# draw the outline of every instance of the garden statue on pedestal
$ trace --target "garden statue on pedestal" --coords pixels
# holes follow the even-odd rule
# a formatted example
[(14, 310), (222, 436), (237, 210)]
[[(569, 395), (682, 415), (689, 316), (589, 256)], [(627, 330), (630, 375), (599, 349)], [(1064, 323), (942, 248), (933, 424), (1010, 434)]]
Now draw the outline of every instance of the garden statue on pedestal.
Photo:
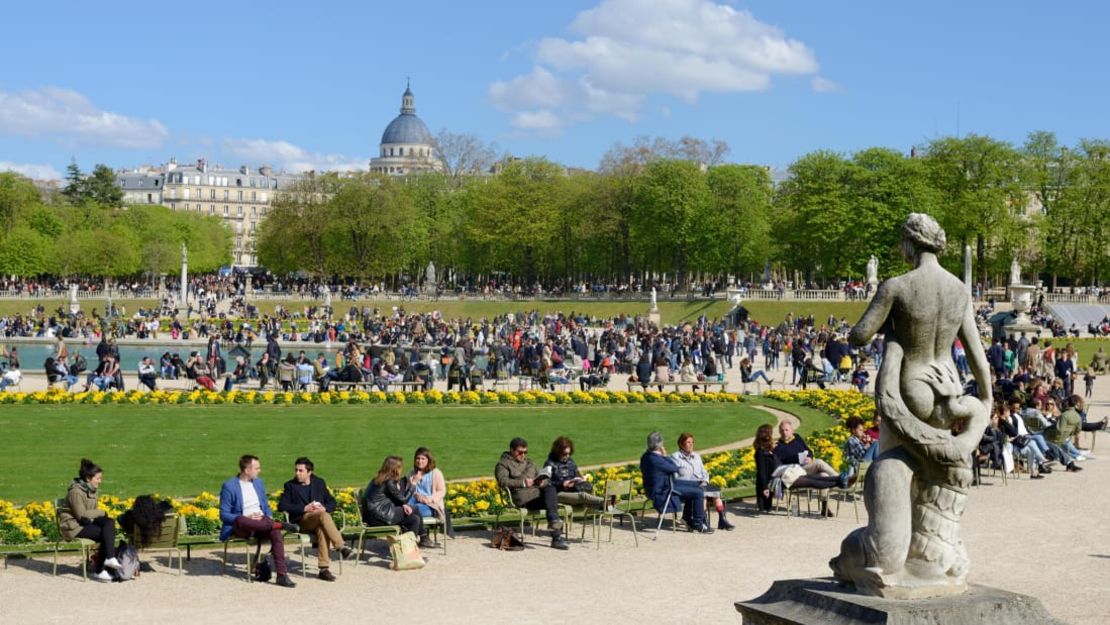
[[(876, 405), (881, 417), (880, 455), (866, 475), (865, 500), (870, 524), (849, 534), (842, 543), (840, 554), (829, 563), (837, 580), (866, 594), (892, 598), (921, 598), (964, 593), (969, 560), (958, 530), (972, 476), (970, 459), (987, 424), (992, 399), (989, 371), (966, 286), (938, 264), (937, 255), (945, 246), (945, 233), (931, 216), (911, 213), (902, 227), (903, 252), (914, 267), (909, 273), (884, 281), (861, 319), (852, 330), (850, 339), (855, 345), (867, 345), (878, 331), (885, 333), (885, 348), (876, 388)], [(980, 390), (980, 398), (966, 397), (951, 355), (951, 346), (958, 336), (966, 348), (969, 363)]]

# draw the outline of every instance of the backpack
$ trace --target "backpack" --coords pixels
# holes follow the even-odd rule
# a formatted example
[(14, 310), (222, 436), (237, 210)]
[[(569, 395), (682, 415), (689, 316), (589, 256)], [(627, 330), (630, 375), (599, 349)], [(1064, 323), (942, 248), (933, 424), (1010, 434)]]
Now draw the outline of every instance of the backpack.
[(115, 570), (113, 576), (116, 581), (129, 581), (139, 576), (140, 562), (137, 550), (134, 546), (129, 544), (119, 551), (116, 557), (120, 564), (119, 568)]

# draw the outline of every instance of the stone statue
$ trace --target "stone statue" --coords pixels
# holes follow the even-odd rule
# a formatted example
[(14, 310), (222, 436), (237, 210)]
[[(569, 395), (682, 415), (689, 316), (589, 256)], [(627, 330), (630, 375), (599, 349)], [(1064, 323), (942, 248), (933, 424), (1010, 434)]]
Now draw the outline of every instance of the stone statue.
[[(849, 337), (855, 345), (867, 345), (878, 331), (885, 334), (884, 356), (877, 379), (876, 406), (882, 417), (879, 456), (866, 475), (865, 504), (869, 514), (869, 526), (852, 531), (843, 541), (840, 554), (829, 562), (837, 580), (867, 594), (893, 598), (920, 598), (963, 593), (970, 562), (958, 532), (972, 475), (969, 459), (983, 435), (992, 402), (989, 368), (980, 340), (969, 294), (962, 283), (938, 264), (937, 255), (946, 245), (945, 233), (931, 216), (916, 213), (909, 215), (902, 228), (902, 251), (914, 269), (884, 282)], [(980, 399), (965, 395), (951, 355), (951, 346), (958, 336), (966, 348), (969, 364), (980, 389)]]
[(69, 309), (71, 314), (76, 315), (80, 309), (80, 306), (77, 298), (78, 288), (77, 284), (70, 284), (70, 296)]
[(867, 264), (867, 283), (873, 286), (878, 285), (878, 276), (877, 272), (878, 268), (878, 259), (872, 254)]
[(429, 289), (435, 289), (437, 281), (436, 278), (436, 269), (434, 263), (430, 261), (426, 269), (426, 278)]
[(1011, 263), (1010, 272), (1010, 285), (1017, 285), (1021, 284), (1021, 268), (1016, 255)]
[(651, 290), (651, 311), (658, 311), (657, 300), (657, 295), (656, 288), (653, 286)]

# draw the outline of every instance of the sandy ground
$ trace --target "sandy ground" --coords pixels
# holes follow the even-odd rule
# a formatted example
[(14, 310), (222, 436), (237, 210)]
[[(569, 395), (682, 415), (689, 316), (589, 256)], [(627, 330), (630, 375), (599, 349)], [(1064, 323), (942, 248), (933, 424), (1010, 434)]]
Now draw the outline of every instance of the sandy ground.
[[(550, 550), (545, 538), (530, 539), (525, 552), (495, 552), (488, 547), (489, 532), (467, 532), (451, 542), (446, 556), (440, 551), (426, 553), (428, 565), (424, 570), (398, 573), (384, 568), (385, 543), (374, 541), (375, 558), (356, 567), (348, 562), (336, 583), (301, 578), (299, 559), (290, 557), (298, 588), (286, 589), (270, 584), (246, 584), (242, 570), (243, 556), (235, 556), (236, 574), (221, 577), (219, 551), (195, 552), (182, 578), (166, 569), (164, 556), (156, 556), (155, 571), (125, 585), (81, 581), (75, 557), (64, 558), (57, 578), (50, 577), (50, 559), (12, 560), (0, 574), (0, 621), (7, 623), (83, 622), (240, 623), (258, 618), (275, 623), (330, 621), (367, 622), (392, 618), (430, 622), (476, 624), (510, 620), (515, 623), (642, 623), (741, 622), (732, 602), (757, 597), (777, 579), (828, 575), (827, 560), (837, 553), (840, 540), (857, 525), (849, 504), (833, 519), (753, 515), (749, 504), (729, 506), (737, 531), (702, 535), (664, 530), (653, 542), (651, 531), (642, 531), (638, 549), (628, 529), (615, 531), (613, 543), (596, 548), (588, 531), (586, 543), (579, 542), (577, 529), (569, 552)], [(972, 558), (971, 581), (1038, 597), (1053, 615), (1074, 625), (1110, 623), (1110, 535), (1104, 525), (1110, 514), (1110, 455), (1084, 462), (1081, 474), (1054, 473), (1043, 480), (987, 478), (985, 485), (972, 491), (962, 533)], [(1099, 418), (1108, 411), (1105, 391), (1092, 408)]]

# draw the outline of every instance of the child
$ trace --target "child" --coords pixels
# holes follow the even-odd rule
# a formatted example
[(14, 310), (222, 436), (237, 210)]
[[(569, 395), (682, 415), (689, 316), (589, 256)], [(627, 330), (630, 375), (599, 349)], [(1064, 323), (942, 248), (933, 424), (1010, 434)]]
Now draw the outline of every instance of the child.
[(1087, 368), (1084, 378), (1085, 386), (1085, 398), (1092, 398), (1093, 389), (1093, 385), (1095, 380), (1095, 376), (1091, 368)]
[(856, 366), (856, 368), (852, 375), (852, 385), (856, 387), (861, 393), (864, 393), (869, 381), (869, 373), (864, 368), (862, 363)]

